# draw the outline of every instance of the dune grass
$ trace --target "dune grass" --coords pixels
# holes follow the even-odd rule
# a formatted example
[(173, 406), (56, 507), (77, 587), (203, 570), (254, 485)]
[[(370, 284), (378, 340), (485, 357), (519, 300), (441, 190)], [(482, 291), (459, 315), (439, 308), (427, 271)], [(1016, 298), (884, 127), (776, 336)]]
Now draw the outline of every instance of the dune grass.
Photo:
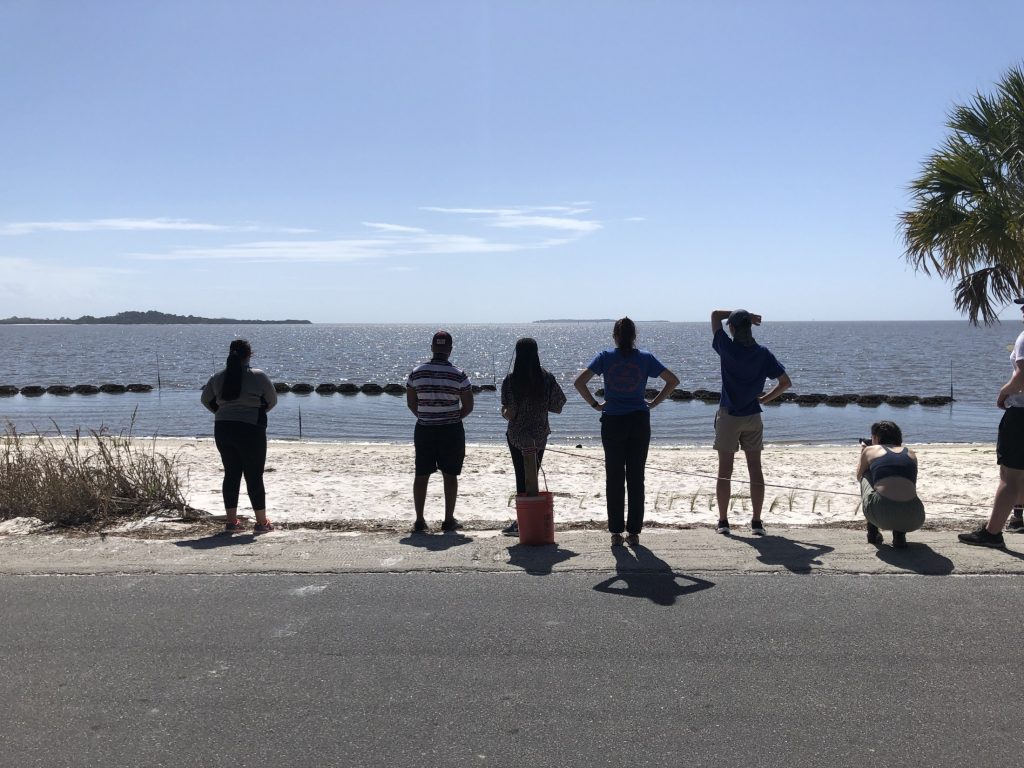
[(39, 434), (21, 435), (9, 423), (0, 439), (0, 520), (18, 517), (32, 517), (61, 526), (90, 526), (159, 513), (183, 515), (189, 512), (183, 493), (176, 456), (167, 457), (131, 438), (130, 430), (115, 436), (92, 430), (84, 437), (78, 432), (73, 436), (45, 437)]

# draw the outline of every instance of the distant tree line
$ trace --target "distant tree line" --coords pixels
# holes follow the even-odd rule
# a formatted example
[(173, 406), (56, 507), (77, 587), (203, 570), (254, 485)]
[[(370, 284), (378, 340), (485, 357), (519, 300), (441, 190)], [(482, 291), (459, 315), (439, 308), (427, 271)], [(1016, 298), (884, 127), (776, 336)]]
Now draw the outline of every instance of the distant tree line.
[(208, 318), (190, 315), (176, 315), (151, 310), (149, 311), (125, 311), (112, 316), (98, 317), (87, 315), (74, 319), (64, 317), (57, 319), (45, 319), (14, 316), (0, 320), (0, 324), (118, 324), (122, 325), (137, 324), (312, 324), (309, 320), (288, 319), (284, 320), (247, 320), (227, 318)]

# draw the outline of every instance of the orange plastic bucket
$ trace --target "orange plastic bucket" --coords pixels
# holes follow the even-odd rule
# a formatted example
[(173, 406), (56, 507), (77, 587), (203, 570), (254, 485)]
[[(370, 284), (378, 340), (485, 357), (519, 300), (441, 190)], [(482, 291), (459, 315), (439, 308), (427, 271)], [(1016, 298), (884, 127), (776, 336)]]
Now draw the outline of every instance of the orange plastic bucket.
[(536, 496), (517, 495), (516, 500), (516, 509), (520, 543), (527, 545), (545, 545), (554, 544), (553, 494), (547, 491), (542, 491)]

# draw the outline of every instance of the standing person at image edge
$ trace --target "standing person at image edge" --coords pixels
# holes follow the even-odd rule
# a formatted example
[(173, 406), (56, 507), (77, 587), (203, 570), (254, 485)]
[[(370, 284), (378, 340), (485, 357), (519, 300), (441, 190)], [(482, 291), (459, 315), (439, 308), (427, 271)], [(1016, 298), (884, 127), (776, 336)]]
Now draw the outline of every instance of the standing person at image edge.
[[(730, 534), (728, 515), (735, 455), (738, 448), (744, 451), (749, 474), (752, 513), (751, 530), (754, 535), (766, 535), (761, 516), (765, 493), (761, 457), (763, 442), (762, 405), (775, 399), (791, 386), (791, 381), (784, 368), (767, 348), (757, 344), (752, 334), (751, 325), (761, 325), (761, 316), (742, 309), (714, 311), (711, 316), (714, 350), (719, 354), (722, 380), (720, 407), (716, 414), (714, 449), (718, 452), (719, 460), (716, 494), (719, 516), (716, 532)], [(766, 394), (763, 388), (768, 378), (777, 380), (776, 385)], [(728, 326), (732, 337), (722, 328), (723, 319)]]
[[(651, 435), (650, 412), (668, 397), (679, 383), (679, 379), (650, 352), (635, 348), (636, 328), (632, 320), (625, 317), (615, 322), (613, 333), (616, 348), (600, 352), (575, 379), (574, 386), (588, 404), (601, 412), (601, 434), (605, 457), (608, 528), (613, 546), (623, 545), (623, 531), (628, 533), (625, 542), (636, 547), (643, 527), (645, 494), (645, 467)], [(604, 377), (605, 402), (602, 406), (589, 390), (588, 383), (596, 374)], [(645, 397), (648, 378), (659, 378), (666, 384), (653, 400), (647, 401)], [(628, 489), (628, 516), (625, 510)]]
[(464, 371), (449, 362), (453, 341), (448, 331), (440, 330), (434, 334), (431, 345), (432, 357), (430, 361), (415, 367), (407, 379), (407, 406), (417, 419), (414, 431), (415, 461), (415, 475), (413, 489), (415, 514), (414, 533), (425, 533), (429, 531), (424, 515), (427, 488), (430, 475), (436, 470), (440, 470), (443, 478), (445, 509), (442, 531), (455, 531), (461, 527), (454, 515), (458, 489), (458, 477), (461, 473), (465, 455), (465, 434), (462, 420), (473, 411), (474, 401), (470, 380)]

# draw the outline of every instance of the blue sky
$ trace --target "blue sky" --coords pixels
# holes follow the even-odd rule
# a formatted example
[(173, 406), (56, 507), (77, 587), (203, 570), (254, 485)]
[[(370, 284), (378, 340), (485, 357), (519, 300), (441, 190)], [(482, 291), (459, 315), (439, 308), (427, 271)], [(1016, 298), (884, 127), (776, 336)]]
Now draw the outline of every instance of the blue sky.
[(949, 286), (905, 265), (896, 225), (911, 177), (944, 135), (947, 112), (1023, 60), (1024, 4), (1006, 2), (652, 2), (648, 1), (392, 2), (80, 2), (0, 0), (0, 315), (73, 316), (140, 309), (213, 316), (310, 319), (317, 322), (515, 322), (554, 317), (704, 320), (712, 309), (745, 306), (770, 320), (955, 319)]

